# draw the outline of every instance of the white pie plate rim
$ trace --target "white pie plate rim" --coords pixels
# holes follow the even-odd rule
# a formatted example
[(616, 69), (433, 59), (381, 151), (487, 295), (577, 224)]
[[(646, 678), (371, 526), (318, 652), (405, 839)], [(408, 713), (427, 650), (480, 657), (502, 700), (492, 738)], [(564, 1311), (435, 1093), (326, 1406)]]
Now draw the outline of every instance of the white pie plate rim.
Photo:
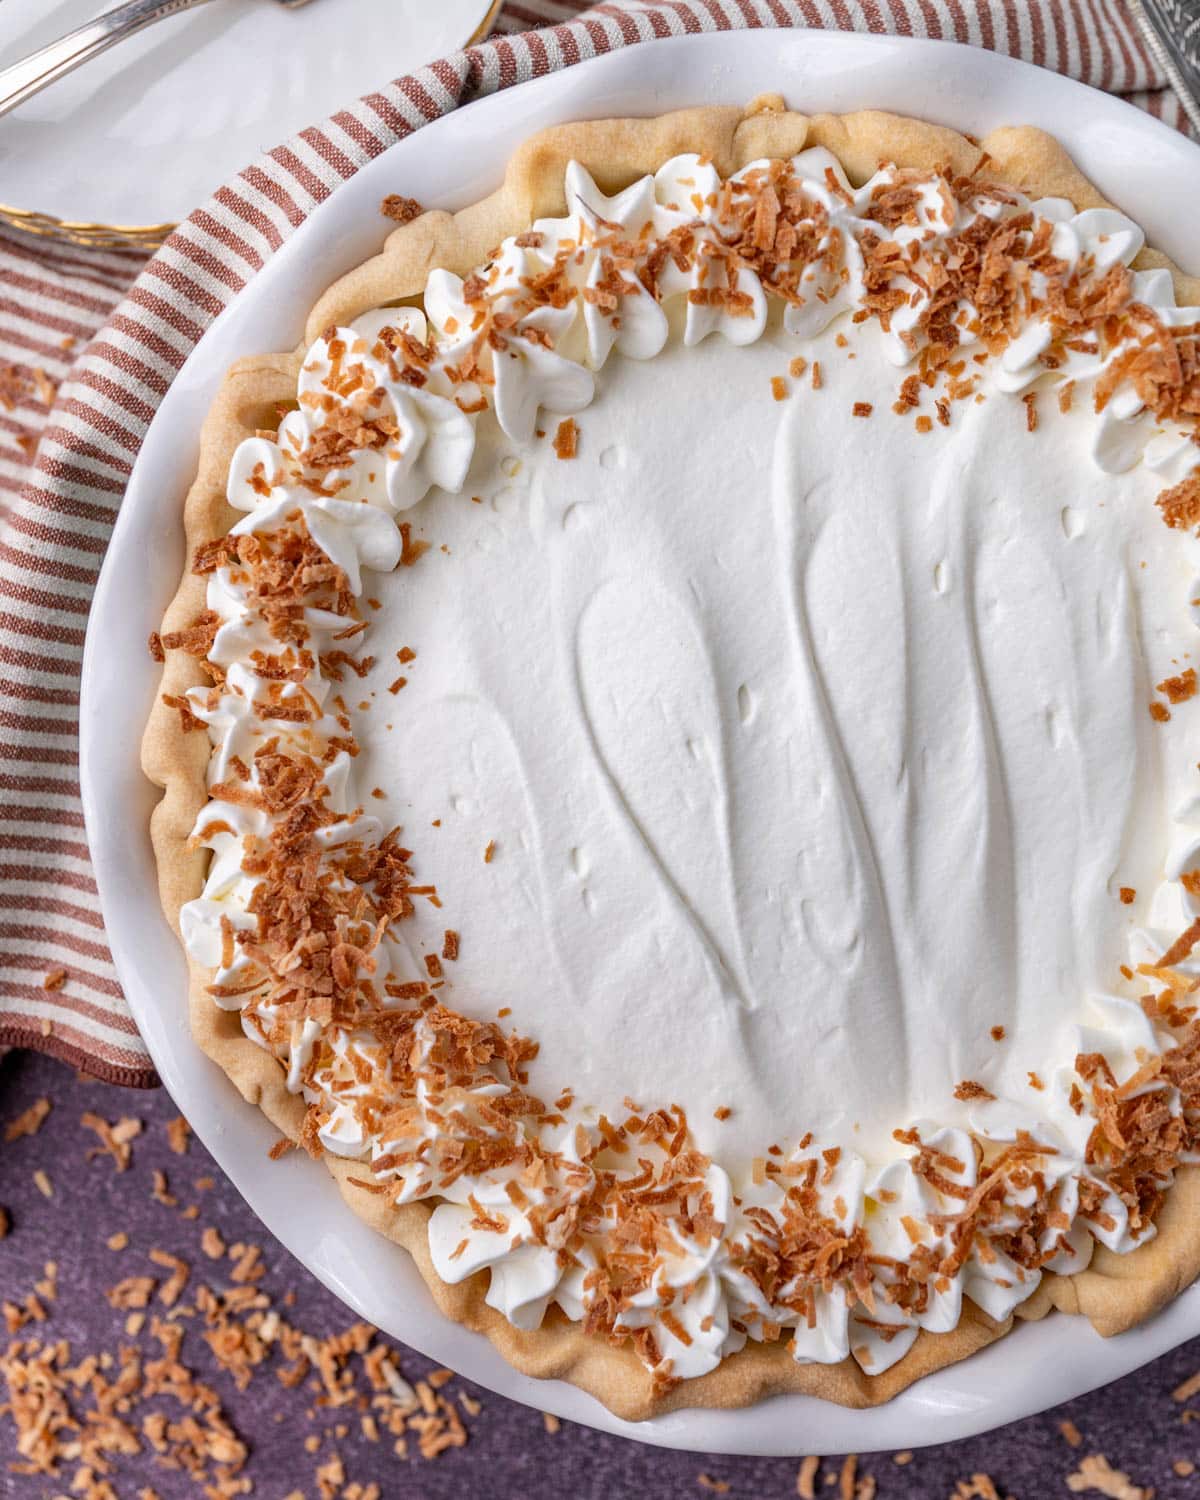
[(138, 770), (137, 739), (159, 678), (144, 646), (175, 586), (184, 553), (179, 502), (194, 469), (198, 428), (225, 367), (237, 356), (292, 346), (314, 297), (335, 277), (373, 252), (386, 232), (376, 207), (386, 191), (403, 191), (430, 205), (455, 209), (493, 188), (514, 145), (539, 128), (570, 119), (652, 113), (699, 103), (743, 103), (761, 91), (780, 92), (796, 108), (839, 110), (872, 107), (919, 115), (981, 135), (1000, 124), (1033, 123), (1059, 135), (1088, 175), (1184, 264), (1200, 242), (1200, 195), (1187, 205), (1177, 187), (1200, 171), (1200, 149), (1139, 110), (1070, 80), (984, 51), (951, 43), (794, 30), (680, 37), (623, 50), (518, 87), (447, 116), (373, 160), (310, 217), (208, 331), (179, 373), (151, 425), (134, 469), (97, 587), (86, 643), (80, 718), (82, 791), (87, 830), (109, 943), (129, 1003), (167, 1090), (268, 1229), (317, 1277), (363, 1318), (485, 1387), (565, 1419), (663, 1446), (713, 1453), (791, 1455), (907, 1448), (974, 1435), (1047, 1408), (1128, 1373), (1200, 1332), (1200, 1285), (1188, 1290), (1151, 1321), (1114, 1340), (1101, 1340), (1082, 1319), (1055, 1317), (1025, 1326), (966, 1361), (926, 1378), (882, 1408), (855, 1412), (802, 1396), (781, 1396), (739, 1411), (684, 1410), (640, 1425), (619, 1421), (594, 1399), (566, 1383), (535, 1381), (512, 1370), (486, 1339), (440, 1316), (408, 1255), (355, 1219), (322, 1168), (298, 1153), (274, 1164), (266, 1156), (276, 1132), (195, 1046), (188, 1033), (183, 958), (159, 907), (146, 822), (157, 795)]

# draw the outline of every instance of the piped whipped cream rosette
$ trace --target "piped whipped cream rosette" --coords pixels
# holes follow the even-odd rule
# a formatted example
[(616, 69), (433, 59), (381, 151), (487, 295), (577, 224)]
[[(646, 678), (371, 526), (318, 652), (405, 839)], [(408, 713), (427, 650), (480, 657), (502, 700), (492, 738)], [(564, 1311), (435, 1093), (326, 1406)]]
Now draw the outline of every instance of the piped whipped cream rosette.
[(303, 361), (295, 409), (235, 452), (227, 496), (244, 517), (196, 560), (208, 580), (207, 611), (185, 643), (207, 661), (213, 681), (176, 704), (212, 741), (209, 794), (192, 839), (213, 854), (203, 894), (182, 909), (183, 937), (217, 1004), (240, 1012), (246, 1035), (272, 1053), (307, 1106), (306, 1145), (362, 1163), (362, 1181), (393, 1204), (435, 1199), (429, 1245), (438, 1274), (451, 1283), (487, 1270), (490, 1302), (518, 1327), (535, 1328), (552, 1304), (597, 1334), (631, 1342), (663, 1382), (703, 1374), (750, 1340), (785, 1342), (799, 1361), (855, 1360), (875, 1374), (905, 1355), (921, 1329), (943, 1333), (958, 1324), (964, 1296), (1004, 1320), (1046, 1273), (1084, 1269), (1095, 1241), (1121, 1252), (1145, 1241), (1176, 1164), (1195, 1156), (1200, 1105), (1195, 1008), (1200, 802), (1184, 805), (1150, 928), (1137, 932), (1127, 971), (1146, 1001), (1098, 995), (1029, 1104), (958, 1081), (970, 1128), (899, 1119), (888, 1161), (803, 1136), (803, 1080), (786, 1147), (765, 1148), (748, 1173), (698, 1150), (684, 1111), (658, 1101), (534, 1096), (527, 1077), (537, 1045), (443, 1004), (437, 967), (417, 963), (404, 936), (415, 890), (410, 851), (366, 809), (350, 695), (369, 651), (368, 577), (416, 560), (402, 516), (433, 490), (462, 492), (485, 419), (520, 446), (590, 406), (611, 354), (650, 361), (673, 340), (753, 345), (772, 327), (801, 347), (839, 319), (876, 325), (883, 356), (897, 367), (894, 418), (948, 427), (959, 409), (996, 394), (1025, 400), (1030, 426), (1085, 402), (1093, 413), (1092, 457), (1102, 472), (1144, 463), (1162, 477), (1161, 512), (1187, 549), (1200, 516), (1198, 309), (1176, 307), (1169, 274), (1129, 270), (1143, 236), (1123, 215), (932, 173), (885, 167), (856, 189), (830, 153), (814, 148), (788, 161), (758, 160), (726, 180), (697, 155), (679, 156), (611, 198), (575, 163), (566, 173), (567, 216), (536, 221), (465, 279), (433, 270), (419, 309), (382, 308), (319, 338)]

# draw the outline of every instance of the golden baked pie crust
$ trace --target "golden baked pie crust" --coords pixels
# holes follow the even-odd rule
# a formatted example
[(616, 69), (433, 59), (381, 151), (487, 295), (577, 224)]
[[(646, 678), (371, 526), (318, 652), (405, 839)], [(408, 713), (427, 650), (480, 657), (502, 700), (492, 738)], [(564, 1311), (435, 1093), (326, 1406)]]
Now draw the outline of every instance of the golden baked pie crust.
[[(381, 252), (338, 280), (316, 301), (297, 351), (240, 359), (228, 373), (202, 428), (199, 467), (184, 506), (188, 563), (199, 545), (225, 534), (239, 517), (224, 498), (232, 452), (243, 439), (276, 424), (276, 403), (293, 400), (304, 351), (330, 324), (345, 325), (370, 308), (420, 297), (429, 271), (438, 266), (466, 277), (502, 239), (525, 230), (537, 218), (564, 214), (564, 170), (571, 158), (580, 161), (609, 195), (678, 154), (693, 151), (710, 156), (723, 178), (760, 157), (789, 157), (813, 145), (830, 148), (857, 186), (883, 161), (929, 169), (949, 163), (957, 174), (978, 171), (1036, 196), (1066, 197), (1079, 209), (1108, 205), (1053, 137), (1029, 127), (1005, 127), (976, 143), (948, 128), (882, 112), (808, 116), (787, 110), (777, 96), (763, 96), (745, 109), (709, 106), (650, 118), (587, 122), (554, 127), (531, 138), (515, 153), (499, 190), (454, 215), (433, 210), (390, 233)], [(452, 1287), (438, 1278), (426, 1242), (430, 1203), (390, 1207), (349, 1180), (362, 1166), (327, 1155), (323, 1158), (348, 1205), (368, 1224), (410, 1252), (442, 1314), (485, 1333), (513, 1366), (527, 1375), (571, 1380), (625, 1420), (643, 1419), (685, 1406), (738, 1407), (781, 1392), (801, 1392), (857, 1408), (885, 1402), (916, 1380), (968, 1356), (1008, 1331), (1014, 1318), (997, 1323), (966, 1301), (959, 1326), (943, 1335), (921, 1331), (910, 1352), (883, 1374), (868, 1375), (849, 1357), (838, 1365), (797, 1364), (781, 1345), (749, 1344), (710, 1373), (661, 1392), (633, 1351), (588, 1334), (553, 1308), (537, 1331), (521, 1331), (485, 1303), (487, 1271)], [(1098, 1244), (1089, 1269), (1068, 1278), (1048, 1274), (1014, 1317), (1037, 1320), (1054, 1308), (1087, 1316), (1102, 1335), (1117, 1334), (1151, 1315), (1200, 1275), (1200, 1167), (1181, 1167), (1158, 1219), (1158, 1236), (1129, 1255), (1116, 1255)], [(200, 663), (181, 651), (171, 651), (141, 751), (145, 775), (164, 791), (150, 824), (163, 908), (178, 934), (180, 907), (201, 893), (209, 854), (187, 843), (206, 796), (209, 737), (184, 732), (179, 714), (161, 700), (207, 682)], [(306, 1105), (286, 1090), (284, 1072), (276, 1060), (244, 1035), (239, 1013), (220, 1010), (206, 990), (212, 976), (190, 961), (190, 1031), (199, 1046), (287, 1137), (298, 1143)], [(205, 607), (205, 581), (187, 567), (164, 619), (163, 632), (186, 628)], [(1159, 252), (1144, 248), (1133, 266), (1169, 268), (1180, 304), (1200, 304), (1200, 278), (1186, 276)]]

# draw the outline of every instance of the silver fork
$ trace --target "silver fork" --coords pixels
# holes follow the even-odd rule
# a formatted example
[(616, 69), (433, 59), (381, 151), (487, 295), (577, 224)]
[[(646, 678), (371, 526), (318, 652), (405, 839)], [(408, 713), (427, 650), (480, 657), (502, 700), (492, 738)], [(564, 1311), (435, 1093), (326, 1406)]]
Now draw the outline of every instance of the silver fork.
[[(206, 4), (210, 0), (127, 0), (121, 4), (0, 72), (0, 116), (6, 114), (47, 86), (117, 43), (166, 17)], [(273, 0), (276, 4), (292, 9), (305, 5), (309, 0)]]

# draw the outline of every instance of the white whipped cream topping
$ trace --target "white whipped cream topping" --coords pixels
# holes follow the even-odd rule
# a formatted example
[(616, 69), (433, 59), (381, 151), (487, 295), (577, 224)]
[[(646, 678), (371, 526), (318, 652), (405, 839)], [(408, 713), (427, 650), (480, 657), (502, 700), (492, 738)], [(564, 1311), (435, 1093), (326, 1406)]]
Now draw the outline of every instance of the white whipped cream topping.
[[(906, 1226), (959, 1208), (913, 1171), (897, 1125), (959, 1163), (963, 1190), (977, 1182), (972, 1136), (1000, 1147), (1022, 1131), (1055, 1153), (1038, 1159), (1071, 1221), (1093, 1116), (1069, 1106), (1077, 1052), (1101, 1052), (1120, 1083), (1171, 1040), (1148, 1023), (1117, 966), (1155, 960), (1200, 906), (1177, 882), (1200, 858), (1200, 810), (1184, 745), (1193, 704), (1158, 726), (1145, 711), (1157, 681), (1187, 665), (1200, 560), (1194, 539), (1164, 528), (1152, 498), (1197, 461), (1189, 434), (1158, 425), (1124, 386), (1097, 418), (1088, 389), (1113, 357), (1076, 352), (1050, 375), (1038, 361), (1048, 337), (1038, 322), (978, 374), (983, 403), (955, 402), (952, 425), (923, 435), (890, 410), (920, 306), (898, 310), (889, 333), (852, 325), (872, 183), (853, 191), (828, 152), (807, 151), (793, 164), (846, 246), (847, 278), (810, 267), (803, 307), (770, 305), (752, 272), (740, 274), (748, 315), (693, 299), (701, 274), (666, 263), (659, 291), (624, 295), (618, 316), (587, 296), (528, 315), (539, 338), (484, 349), (478, 386), (448, 379), (470, 349), (473, 311), (456, 276), (431, 274), (424, 309), (380, 309), (338, 335), (385, 392), (400, 438), (337, 469), (345, 500), (306, 491), (305, 453), (324, 416), (310, 404), (237, 451), (228, 496), (246, 515), (234, 531), (268, 533), (295, 509), (356, 591), (379, 598), (368, 650), (416, 649), (411, 667), (387, 660), (349, 689), (362, 755), (329, 764), (330, 842), (368, 837), (399, 821), (442, 900), (384, 940), (380, 968), (413, 979), (449, 924), (464, 934), (442, 1001), (481, 1019), (511, 1006), (513, 1026), (541, 1042), (529, 1086), (548, 1099), (569, 1083), (577, 1100), (540, 1140), (566, 1163), (535, 1204), (579, 1196), (577, 1135), (626, 1098), (685, 1107), (723, 1235), (680, 1245), (658, 1277), (690, 1294), (673, 1305), (691, 1343), (662, 1325), (657, 1282), (622, 1317), (651, 1328), (675, 1375), (698, 1375), (779, 1318), (730, 1253), (781, 1189), (755, 1177), (751, 1160), (778, 1142), (785, 1161), (804, 1132), (842, 1153), (820, 1195), (829, 1217), (868, 1228), (874, 1252), (904, 1259), (914, 1246)], [(567, 1272), (514, 1208), (502, 1173), (437, 1187), (435, 1131), (427, 1171), (405, 1176), (402, 1197), (443, 1196), (429, 1227), (434, 1264), (448, 1281), (491, 1268), (489, 1300), (520, 1327), (534, 1327), (552, 1300), (576, 1319), (585, 1312), (587, 1256)], [(502, 245), (488, 294), (519, 288), (599, 221), (658, 238), (696, 219), (700, 236), (720, 234), (715, 169), (685, 155), (610, 200), (577, 165), (568, 170), (570, 214)], [(965, 1294), (999, 1318), (1035, 1289), (1037, 1274), (976, 1251), (916, 1317), (879, 1299), (872, 1313), (818, 1289), (812, 1327), (787, 1319), (797, 1358), (887, 1368), (924, 1328), (953, 1328)], [(190, 695), (213, 740), (212, 785), (269, 734), (310, 746), (339, 732), (332, 717), (304, 725), (258, 718), (249, 652), (277, 648), (225, 567), (209, 583), (225, 691)], [(220, 916), (252, 928), (241, 841), (266, 829), (266, 813), (214, 799), (195, 830), (214, 855), (204, 893), (181, 917), (188, 951), (231, 989), (250, 971), (241, 955), (221, 969)], [(1131, 261), (1142, 235), (1121, 215), (1043, 199), (1033, 212), (1054, 222), (1053, 252), (1069, 263)], [(421, 390), (395, 381), (369, 347), (387, 325), (432, 341), (438, 355)], [(331, 1152), (379, 1159), (398, 1145), (365, 1135), (344, 1085), (320, 1138)], [(1094, 1235), (1116, 1250), (1133, 1246), (1123, 1205), (1109, 1194), (1110, 1227), (1076, 1221), (1052, 1269), (1082, 1269)], [(881, 235), (901, 241), (963, 228), (965, 214), (1011, 212), (986, 200), (949, 223), (934, 181), (921, 186), (921, 224)], [(1175, 309), (1169, 276), (1136, 272), (1134, 293), (1170, 324), (1197, 320), (1197, 309)], [(421, 503), (410, 517), (434, 549), (415, 570), (402, 569), (394, 513)], [(548, 440), (559, 417), (587, 409), (576, 460), (558, 461)], [(305, 1021), (292, 1037), (288, 1085), (298, 1090), (320, 1032)], [(351, 1081), (355, 1038), (336, 1032), (322, 1087)], [(321, 340), (306, 360), (300, 396), (325, 390), (330, 352)], [(605, 268), (586, 248), (570, 262), (573, 285), (595, 290)], [(312, 651), (328, 649), (345, 619), (309, 610)], [(822, 366), (821, 390), (786, 372), (796, 354)], [(477, 1228), (467, 1196), (507, 1221), (503, 1233)], [(1037, 431), (1010, 393), (1040, 391)], [(961, 1080), (983, 1084), (995, 1101), (956, 1101)], [(311, 671), (302, 689), (324, 706), (332, 685)], [(1053, 389), (1070, 380), (1076, 400), (1060, 415)], [(772, 400), (771, 377), (788, 379), (788, 400)]]

